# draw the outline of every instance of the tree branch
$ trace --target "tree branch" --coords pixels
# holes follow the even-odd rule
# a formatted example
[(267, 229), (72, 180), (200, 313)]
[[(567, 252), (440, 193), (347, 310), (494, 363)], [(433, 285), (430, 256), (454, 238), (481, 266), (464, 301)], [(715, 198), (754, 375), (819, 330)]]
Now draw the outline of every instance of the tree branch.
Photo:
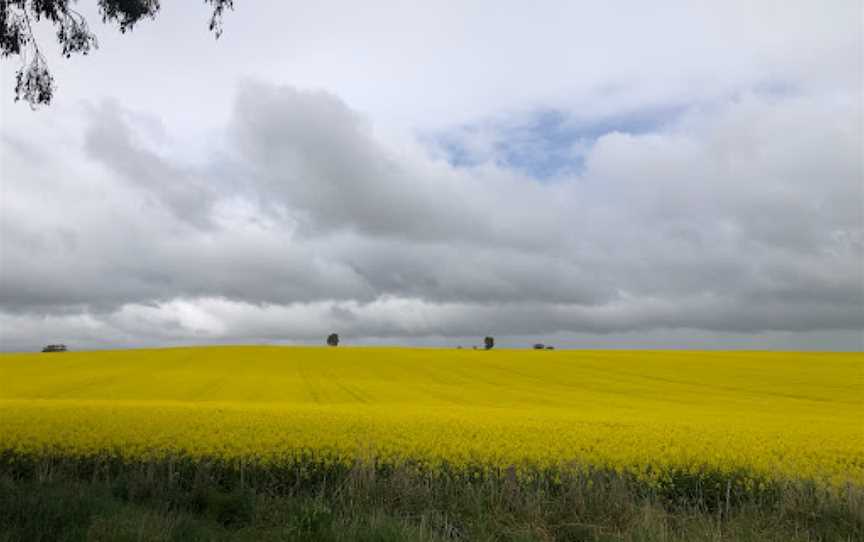
[[(56, 28), (56, 38), (61, 47), (61, 54), (68, 58), (74, 53), (86, 55), (93, 49), (98, 49), (98, 40), (90, 30), (85, 17), (70, 7), (70, 0), (0, 0), (0, 56), (5, 57), (16, 55), (22, 59), (22, 67), (16, 72), (15, 101), (24, 100), (33, 108), (51, 102), (55, 85), (44, 56), (38, 45), (32, 28), (31, 19), (38, 21), (43, 18), (51, 22)], [(136, 23), (146, 17), (154, 19), (160, 8), (160, 0), (96, 0), (104, 22), (116, 22), (121, 33), (131, 31)], [(205, 4), (213, 7), (208, 29), (218, 38), (222, 35), (222, 22), (225, 9), (233, 10), (233, 0), (204, 0)], [(33, 59), (28, 62), (27, 49), (29, 45), (33, 51)]]

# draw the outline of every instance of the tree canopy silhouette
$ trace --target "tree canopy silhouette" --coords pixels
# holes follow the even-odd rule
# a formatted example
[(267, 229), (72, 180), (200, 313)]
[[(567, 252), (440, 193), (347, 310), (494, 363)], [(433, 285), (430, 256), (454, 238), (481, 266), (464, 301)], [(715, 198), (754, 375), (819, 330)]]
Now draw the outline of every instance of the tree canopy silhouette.
[[(50, 104), (55, 88), (55, 83), (44, 56), (34, 35), (33, 24), (44, 19), (54, 26), (62, 55), (68, 58), (73, 54), (87, 55), (91, 50), (98, 48), (97, 37), (90, 29), (84, 16), (72, 7), (78, 0), (0, 0), (0, 54), (3, 58), (19, 56), (22, 66), (16, 73), (15, 92), (15, 101), (24, 100), (34, 108), (42, 104)], [(97, 0), (98, 8), (104, 22), (115, 23), (122, 34), (131, 31), (138, 22), (146, 18), (154, 19), (160, 8), (160, 0)], [(222, 31), (222, 16), (226, 8), (233, 9), (233, 0), (202, 0), (213, 9), (208, 28), (219, 38)]]

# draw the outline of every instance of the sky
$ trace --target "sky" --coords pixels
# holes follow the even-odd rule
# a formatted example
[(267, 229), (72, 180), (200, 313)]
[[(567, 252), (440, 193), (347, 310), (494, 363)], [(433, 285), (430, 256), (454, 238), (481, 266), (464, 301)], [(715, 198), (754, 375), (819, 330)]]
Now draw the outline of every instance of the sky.
[(124, 35), (102, 22), (93, 0), (76, 4), (99, 38), (99, 49), (86, 57), (61, 58), (49, 26), (35, 29), (57, 83), (54, 102), (35, 111), (13, 100), (15, 57), (0, 62), (0, 350), (24, 351), (59, 342), (78, 349), (237, 343), (323, 344), (327, 333), (339, 332), (343, 344), (472, 345), (493, 334), (501, 347), (526, 347), (541, 341), (565, 348), (864, 350), (864, 172), (862, 38), (864, 11), (857, 0), (819, 1), (485, 2), (259, 2), (237, 0), (218, 41), (207, 29), (209, 11), (201, 2), (162, 2), (161, 12)]

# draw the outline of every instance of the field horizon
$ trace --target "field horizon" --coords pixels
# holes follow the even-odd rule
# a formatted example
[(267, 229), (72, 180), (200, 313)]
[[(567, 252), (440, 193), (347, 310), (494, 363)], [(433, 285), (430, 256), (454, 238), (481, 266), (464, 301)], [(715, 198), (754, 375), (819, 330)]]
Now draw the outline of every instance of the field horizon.
[[(336, 347), (315, 343), (294, 343), (288, 344), (264, 342), (245, 342), (211, 343), (204, 342), (184, 344), (170, 344), (155, 346), (108, 346), (104, 348), (85, 348), (81, 349), (71, 348), (61, 353), (81, 353), (192, 349), (229, 348), (265, 348), (328, 349), (332, 348), (345, 349), (380, 349), (433, 350), (485, 350), (480, 341), (475, 345), (469, 344), (437, 345), (417, 345), (393, 343), (371, 344), (341, 343)], [(739, 353), (832, 354), (855, 354), (864, 355), (864, 348), (840, 349), (824, 349), (810, 350), (778, 348), (759, 348), (745, 347), (737, 348), (719, 347), (715, 348), (705, 347), (676, 347), (668, 345), (655, 347), (637, 346), (593, 347), (571, 346), (554, 343), (548, 343), (552, 351), (607, 352), (646, 352)], [(533, 344), (521, 346), (503, 346), (497, 345), (491, 350), (500, 351), (534, 351)], [(0, 351), (0, 355), (43, 354), (38, 348)]]

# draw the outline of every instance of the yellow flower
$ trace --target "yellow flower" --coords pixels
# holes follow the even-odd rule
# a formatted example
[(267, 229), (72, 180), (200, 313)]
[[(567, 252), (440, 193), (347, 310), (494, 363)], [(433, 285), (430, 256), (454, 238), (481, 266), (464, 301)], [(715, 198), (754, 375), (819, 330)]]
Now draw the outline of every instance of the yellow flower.
[(536, 469), (607, 468), (659, 483), (673, 480), (675, 473), (748, 472), (744, 487), (753, 488), (752, 476), (761, 479), (807, 478), (829, 485), (864, 484), (864, 354), (713, 352), (468, 351), (442, 349), (222, 347), (68, 353), (52, 355), (0, 354), (0, 449), (20, 454), (63, 453), (79, 455), (105, 454), (131, 458), (155, 458), (180, 455), (250, 461), (270, 465), (306, 458), (349, 465), (356, 461), (408, 462), (431, 468), (472, 469), (471, 476), (513, 467), (517, 476), (531, 476)]

